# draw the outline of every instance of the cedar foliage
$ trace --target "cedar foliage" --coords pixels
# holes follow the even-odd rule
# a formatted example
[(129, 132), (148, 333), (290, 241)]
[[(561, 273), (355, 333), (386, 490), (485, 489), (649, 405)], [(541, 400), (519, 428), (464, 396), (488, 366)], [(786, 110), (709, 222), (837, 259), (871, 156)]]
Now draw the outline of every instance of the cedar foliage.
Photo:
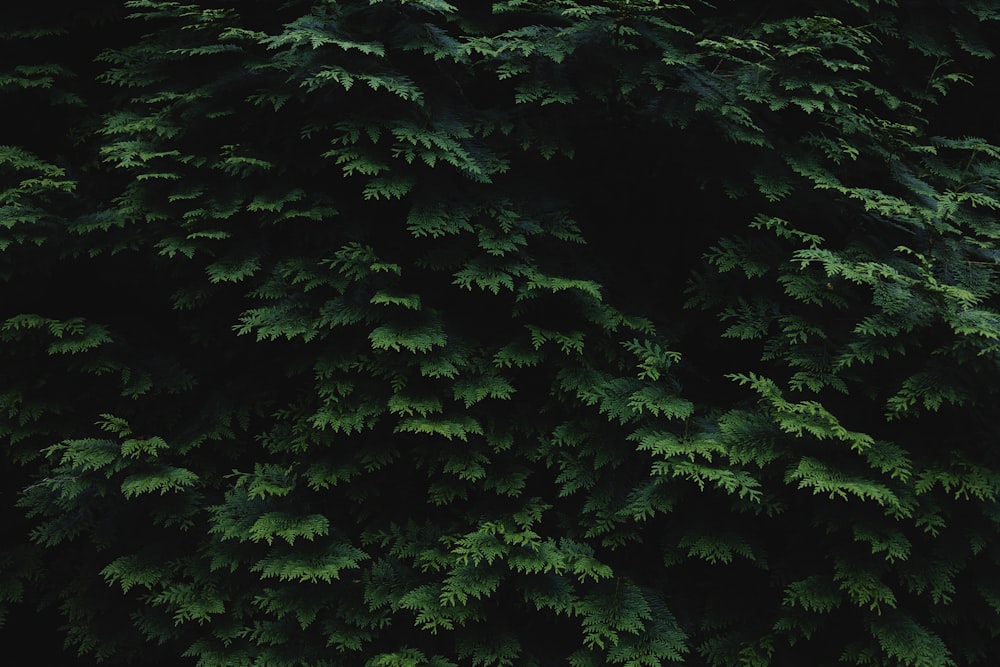
[(0, 610), (57, 609), (69, 648), (98, 662), (145, 664), (165, 654), (207, 665), (357, 665), (366, 667), (686, 665), (721, 667), (815, 664), (939, 667), (996, 664), (1000, 620), (1000, 460), (996, 451), (1000, 323), (997, 290), (1000, 153), (989, 117), (951, 104), (962, 87), (989, 85), (1000, 2), (830, 2), (819, 12), (767, 3), (669, 3), (656, 0), (453, 2), (430, 0), (199, 2), (97, 2), (64, 17), (24, 4), (4, 24), (0, 95), (17, 115), (0, 142), (0, 355), (7, 539), (0, 555)]

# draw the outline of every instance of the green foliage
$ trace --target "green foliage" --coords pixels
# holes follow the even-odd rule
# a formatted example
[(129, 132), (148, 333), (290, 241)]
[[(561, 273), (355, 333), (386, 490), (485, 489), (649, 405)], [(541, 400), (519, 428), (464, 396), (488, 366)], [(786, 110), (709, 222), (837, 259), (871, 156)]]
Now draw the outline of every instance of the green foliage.
[(61, 614), (67, 647), (91, 660), (151, 665), (160, 655), (201, 665), (362, 665), (369, 667), (696, 665), (723, 667), (838, 663), (892, 667), (994, 665), (999, 657), (1000, 469), (992, 409), (1000, 399), (1000, 149), (992, 120), (961, 102), (995, 77), (996, 3), (833, 1), (819, 10), (752, 3), (669, 3), (658, 0), (447, 2), (436, 0), (193, 4), (132, 0), (57, 17), (25, 5), (4, 24), (0, 92), (15, 131), (0, 141), (0, 445), (11, 472), (3, 499), (11, 534), (0, 552), (0, 624), (35, 602)]

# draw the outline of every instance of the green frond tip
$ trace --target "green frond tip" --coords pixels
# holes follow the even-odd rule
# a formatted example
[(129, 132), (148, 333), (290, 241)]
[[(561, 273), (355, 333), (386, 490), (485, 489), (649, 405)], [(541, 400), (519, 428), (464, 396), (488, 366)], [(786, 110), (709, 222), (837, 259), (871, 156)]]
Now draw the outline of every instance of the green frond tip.
[(157, 492), (161, 495), (171, 492), (182, 492), (197, 485), (200, 477), (189, 469), (171, 466), (159, 466), (152, 471), (147, 473), (128, 476), (121, 484), (121, 492), (127, 498)]
[(444, 347), (449, 339), (439, 324), (433, 323), (408, 329), (398, 325), (383, 325), (372, 330), (368, 337), (373, 349), (400, 352), (404, 350), (411, 353), (426, 353), (438, 347)]

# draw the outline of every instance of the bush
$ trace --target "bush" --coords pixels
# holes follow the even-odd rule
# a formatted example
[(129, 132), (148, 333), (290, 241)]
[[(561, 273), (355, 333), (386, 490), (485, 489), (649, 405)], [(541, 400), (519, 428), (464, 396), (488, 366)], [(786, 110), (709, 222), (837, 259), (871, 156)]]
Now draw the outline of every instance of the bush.
[(101, 662), (149, 664), (166, 656), (207, 666), (708, 665), (712, 667), (823, 664), (931, 667), (996, 664), (1000, 619), (1000, 460), (995, 419), (1000, 372), (998, 149), (989, 106), (969, 92), (990, 81), (1000, 2), (827, 3), (820, 15), (768, 3), (670, 4), (656, 0), (457, 2), (430, 0), (91, 3), (65, 16), (29, 3), (7, 13), (1, 86), (13, 133), (2, 141), (0, 432), (9, 469), (4, 501), (10, 546), (0, 551), (0, 602), (57, 610), (69, 648)]

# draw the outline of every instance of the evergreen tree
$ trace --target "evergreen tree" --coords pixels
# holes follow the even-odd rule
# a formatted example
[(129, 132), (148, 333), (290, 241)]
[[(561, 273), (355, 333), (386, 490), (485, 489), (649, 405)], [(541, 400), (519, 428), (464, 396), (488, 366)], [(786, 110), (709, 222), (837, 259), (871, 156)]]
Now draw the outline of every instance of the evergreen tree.
[(0, 416), (7, 536), (0, 554), (0, 623), (40, 608), (56, 615), (70, 651), (106, 663), (366, 667), (685, 665), (759, 667), (804, 664), (940, 667), (995, 664), (1000, 657), (1000, 430), (989, 415), (1000, 394), (1000, 141), (981, 95), (993, 76), (1000, 2), (827, 2), (822, 11), (759, 2), (350, 0), (213, 1), (107, 0), (56, 17), (47, 6), (18, 5), (3, 24), (0, 94), (10, 114), (0, 145)]

